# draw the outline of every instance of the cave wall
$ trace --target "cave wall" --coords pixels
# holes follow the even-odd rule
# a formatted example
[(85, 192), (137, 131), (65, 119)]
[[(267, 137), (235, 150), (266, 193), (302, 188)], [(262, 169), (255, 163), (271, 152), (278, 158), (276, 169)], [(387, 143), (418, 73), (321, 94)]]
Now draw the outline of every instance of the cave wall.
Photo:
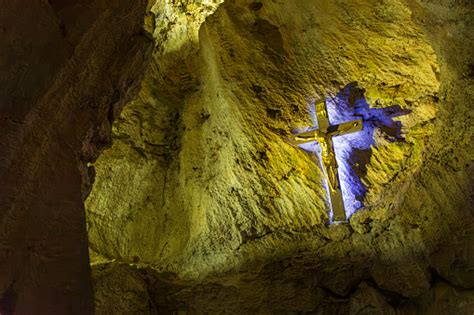
[[(128, 105), (113, 128), (114, 145), (98, 159), (96, 183), (86, 205), (98, 313), (106, 313), (124, 308), (140, 314), (167, 311), (258, 313), (312, 312), (322, 314), (345, 313), (468, 313), (473, 307), (472, 280), (472, 131), (468, 113), (472, 102), (472, 38), (470, 34), (472, 9), (469, 3), (452, 1), (360, 1), (225, 2), (202, 24), (197, 37), (191, 30), (203, 21), (194, 15), (201, 10), (209, 14), (215, 7), (182, 1), (178, 6), (158, 4), (154, 9), (156, 49), (138, 98)], [(392, 141), (382, 129), (377, 132), (363, 181), (368, 188), (364, 209), (353, 214), (348, 225), (329, 225), (321, 172), (315, 157), (287, 144), (292, 128), (311, 125), (307, 105), (311, 100), (334, 95), (354, 80), (373, 109), (399, 105), (411, 113), (397, 118), (403, 125), (403, 141)], [(182, 20), (179, 28), (174, 22), (165, 27), (167, 20)]]
[(432, 3), (423, 2), (410, 4), (415, 20), (427, 34), (437, 54), (441, 67), (441, 87), (439, 95), (441, 100), (438, 117), (436, 121), (436, 132), (428, 144), (425, 161), (411, 186), (413, 193), (408, 196), (401, 209), (410, 209), (412, 215), (406, 219), (412, 223), (422, 220), (431, 228), (428, 233), (433, 240), (438, 240), (438, 245), (434, 253), (430, 254), (430, 262), (440, 276), (455, 286), (472, 289), (474, 285), (474, 274), (471, 269), (474, 251), (473, 216), (474, 205), (473, 198), (473, 127), (469, 121), (473, 100), (473, 84), (472, 59), (473, 39), (470, 34), (473, 24), (471, 17), (474, 9), (469, 2), (447, 1), (440, 1)]
[(0, 280), (0, 314), (92, 314), (94, 306), (83, 201), (91, 188), (93, 169), (86, 164), (94, 161), (102, 148), (110, 143), (110, 125), (122, 106), (137, 90), (141, 76), (148, 61), (153, 43), (143, 27), (148, 5), (147, 1), (102, 1), (84, 0), (72, 2), (51, 0), (47, 1), (2, 1), (0, 13), (0, 121), (2, 129), (0, 136)]
[[(163, 314), (168, 312), (215, 313), (346, 313), (471, 314), (473, 309), (472, 132), (469, 109), (472, 102), (472, 6), (467, 1), (322, 1), (318, 3), (270, 1), (218, 1), (76, 1), (7, 2), (0, 13), (1, 51), (0, 120), (2, 124), (0, 164), (0, 313), (91, 313), (93, 307), (83, 201), (90, 191), (96, 168), (98, 177), (87, 203), (87, 221), (97, 313)], [(307, 104), (326, 95), (333, 95), (355, 80), (372, 107), (385, 108), (398, 104), (412, 113), (398, 118), (403, 124), (404, 140), (393, 142), (380, 130), (362, 180), (370, 188), (364, 201), (366, 208), (353, 215), (348, 225), (330, 225), (321, 174), (316, 157), (286, 143), (292, 128), (311, 125)], [(115, 144), (95, 162), (102, 148), (111, 144), (111, 133)]]
[[(209, 3), (157, 3), (154, 8), (156, 47), (138, 98), (127, 106), (113, 127), (114, 144), (96, 162), (97, 180), (86, 205), (98, 313), (124, 308), (140, 313), (175, 311), (258, 313), (301, 311), (320, 313), (416, 313), (467, 313), (473, 306), (472, 284), (472, 132), (468, 115), (472, 98), (472, 37), (469, 33), (472, 11), (470, 4), (451, 1), (425, 2), (384, 1), (282, 2), (228, 1), (217, 8)], [(354, 80), (372, 108), (387, 108), (397, 104), (411, 113), (396, 118), (403, 124), (403, 140), (393, 142), (385, 131), (378, 130), (362, 180), (368, 188), (364, 209), (353, 214), (348, 225), (329, 225), (322, 173), (314, 156), (287, 144), (292, 128), (311, 125), (307, 104), (326, 95), (334, 96)], [(212, 13), (204, 23), (199, 12)]]
[[(155, 52), (155, 66), (149, 69), (139, 98), (127, 107), (114, 127), (115, 146), (105, 152), (96, 165), (98, 174), (93, 193), (87, 201), (91, 249), (108, 257), (119, 257), (123, 261), (159, 264), (169, 271), (201, 276), (241, 264), (244, 255), (254, 260), (256, 255), (268, 256), (275, 247), (285, 249), (285, 235), (291, 238), (294, 234), (311, 233), (321, 227), (326, 230), (328, 204), (322, 184), (323, 177), (315, 157), (287, 144), (291, 128), (311, 125), (307, 107), (307, 98), (320, 99), (326, 95), (334, 95), (348, 83), (356, 81), (364, 88), (369, 103), (375, 107), (387, 107), (397, 104), (412, 111), (411, 115), (400, 118), (404, 125), (407, 140), (400, 142), (388, 142), (384, 134), (376, 135), (377, 147), (373, 149), (369, 169), (363, 180), (370, 189), (365, 204), (380, 221), (387, 221), (411, 175), (418, 171), (426, 138), (433, 132), (432, 121), (437, 111), (438, 67), (435, 54), (421, 30), (411, 19), (409, 10), (400, 2), (380, 3), (374, 8), (370, 2), (358, 1), (339, 4), (270, 3), (257, 10), (249, 7), (250, 2), (224, 3), (200, 28), (198, 52), (190, 53), (187, 45), (174, 54)], [(355, 229), (363, 230), (354, 218)], [(235, 250), (246, 252), (242, 257)], [(264, 238), (264, 242), (252, 242)]]

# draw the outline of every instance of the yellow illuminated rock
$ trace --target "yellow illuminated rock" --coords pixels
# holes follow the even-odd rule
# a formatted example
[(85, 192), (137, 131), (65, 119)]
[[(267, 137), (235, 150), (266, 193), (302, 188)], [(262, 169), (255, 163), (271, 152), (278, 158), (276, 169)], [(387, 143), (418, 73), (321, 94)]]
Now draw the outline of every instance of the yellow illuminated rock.
[[(469, 24), (465, 7), (447, 11), (447, 6), (397, 0), (289, 1), (170, 1), (161, 0), (152, 7), (145, 27), (153, 31), (155, 49), (138, 97), (129, 103), (113, 126), (113, 144), (94, 164), (97, 174), (92, 192), (86, 202), (88, 228), (98, 313), (117, 311), (144, 313), (171, 311), (254, 314), (305, 312), (330, 314), (359, 311), (371, 304), (380, 314), (430, 309), (429, 291), (444, 292), (453, 298), (459, 288), (473, 288), (472, 268), (472, 235), (457, 234), (473, 220), (465, 211), (468, 204), (470, 135), (467, 104), (472, 97), (472, 76), (461, 76), (468, 53), (463, 46), (473, 47), (466, 27), (453, 22), (456, 17)], [(386, 132), (378, 129), (362, 180), (368, 190), (363, 209), (355, 213), (347, 224), (329, 225), (324, 177), (316, 157), (287, 143), (292, 129), (311, 125), (308, 100), (335, 94), (354, 81), (373, 109), (398, 105), (411, 113), (395, 118), (403, 124), (404, 141), (389, 141)], [(391, 300), (403, 297), (421, 302), (404, 306)], [(432, 283), (438, 275), (455, 285), (447, 290), (444, 283)], [(445, 258), (435, 256), (449, 238)], [(451, 266), (455, 256), (464, 269), (465, 274)], [(453, 239), (459, 240), (458, 250), (451, 249)]]

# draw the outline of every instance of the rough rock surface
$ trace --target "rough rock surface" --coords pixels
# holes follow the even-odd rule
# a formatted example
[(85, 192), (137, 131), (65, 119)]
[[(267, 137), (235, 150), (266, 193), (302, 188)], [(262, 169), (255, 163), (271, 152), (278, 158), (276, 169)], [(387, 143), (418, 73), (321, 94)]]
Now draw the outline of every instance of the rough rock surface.
[(44, 1), (2, 1), (0, 15), (0, 152), (0, 314), (91, 314), (94, 308), (83, 200), (91, 188), (93, 169), (87, 169), (87, 163), (97, 159), (100, 149), (110, 141), (110, 125), (120, 108), (135, 94), (150, 55), (153, 42), (142, 28), (148, 4), (144, 1), (105, 1), (97, 0), (61, 1), (54, 0)]
[[(472, 6), (467, 2), (446, 0), (433, 2), (389, 0), (371, 1), (252, 1), (236, 0), (217, 5), (189, 3), (157, 3), (153, 10), (156, 48), (138, 97), (126, 107), (113, 128), (114, 145), (96, 161), (97, 176), (92, 195), (87, 199), (87, 216), (98, 312), (161, 313), (171, 311), (248, 313), (389, 314), (397, 311), (409, 314), (471, 314), (474, 307), (472, 188), (472, 126), (470, 112), (472, 102), (473, 69)], [(368, 188), (364, 209), (353, 214), (348, 225), (329, 225), (322, 173), (314, 156), (287, 144), (291, 128), (310, 125), (307, 101), (335, 94), (355, 80), (371, 108), (385, 108), (397, 104), (411, 113), (397, 118), (403, 125), (404, 140), (391, 142), (388, 132), (378, 129), (362, 180)]]
[[(0, 314), (47, 314), (92, 313), (93, 303), (83, 202), (95, 184), (87, 203), (87, 222), (97, 314), (235, 313), (390, 314), (472, 314), (474, 307), (474, 254), (472, 134), (473, 67), (472, 6), (470, 1), (450, 0), (227, 1), (203, 0), (112, 1), (98, 0), (34, 0), (27, 6), (19, 1), (4, 2), (0, 15), (0, 120), (2, 128), (0, 159)], [(287, 144), (291, 129), (311, 125), (307, 104), (348, 87), (354, 88), (347, 101), (363, 96), (372, 108), (399, 107), (411, 113), (395, 118), (403, 124), (403, 137), (394, 142), (391, 130), (380, 128), (374, 133), (374, 143), (359, 175), (368, 190), (364, 200), (365, 208), (355, 213), (348, 224), (329, 225), (328, 205), (316, 156)], [(102, 148), (110, 144), (111, 135), (115, 143), (96, 160)]]

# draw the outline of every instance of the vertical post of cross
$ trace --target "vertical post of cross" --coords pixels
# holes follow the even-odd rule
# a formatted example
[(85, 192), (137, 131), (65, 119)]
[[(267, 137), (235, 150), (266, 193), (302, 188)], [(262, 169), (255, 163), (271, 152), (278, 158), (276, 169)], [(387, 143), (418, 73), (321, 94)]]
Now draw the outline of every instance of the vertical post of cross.
[(321, 148), (321, 163), (326, 179), (328, 183), (330, 202), (333, 214), (333, 221), (346, 221), (346, 217), (339, 176), (338, 171), (338, 165), (336, 159), (332, 138), (338, 136), (355, 132), (362, 130), (363, 125), (361, 120), (355, 120), (335, 125), (331, 125), (329, 119), (326, 101), (316, 104), (316, 115), (318, 128), (297, 134), (293, 135), (292, 144), (302, 144), (317, 141)]

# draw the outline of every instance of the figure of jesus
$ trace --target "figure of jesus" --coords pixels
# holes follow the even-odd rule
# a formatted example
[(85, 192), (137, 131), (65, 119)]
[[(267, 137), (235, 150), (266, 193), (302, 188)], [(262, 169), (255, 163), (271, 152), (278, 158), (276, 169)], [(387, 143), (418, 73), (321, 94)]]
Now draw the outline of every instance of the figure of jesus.
[(331, 125), (329, 121), (327, 110), (325, 101), (316, 105), (316, 116), (319, 128), (294, 135), (290, 142), (297, 145), (316, 141), (320, 144), (321, 150), (321, 162), (323, 170), (329, 186), (329, 195), (334, 215), (334, 220), (339, 221), (345, 221), (346, 219), (342, 197), (340, 182), (338, 175), (338, 167), (332, 140), (332, 137), (359, 131), (362, 129), (362, 120), (355, 120), (335, 125)]
[[(308, 132), (297, 135), (295, 135), (294, 140), (297, 142), (303, 142), (316, 141), (320, 144), (321, 150), (321, 158), (330, 189), (333, 192), (340, 188), (337, 177), (337, 163), (333, 147), (332, 141), (332, 137), (342, 134), (348, 133), (348, 131), (353, 130), (358, 127), (359, 121), (355, 121), (348, 124), (342, 124), (337, 126), (336, 130), (330, 131), (329, 129), (325, 132), (318, 129), (312, 130)], [(308, 137), (308, 133), (312, 134), (312, 137)]]

